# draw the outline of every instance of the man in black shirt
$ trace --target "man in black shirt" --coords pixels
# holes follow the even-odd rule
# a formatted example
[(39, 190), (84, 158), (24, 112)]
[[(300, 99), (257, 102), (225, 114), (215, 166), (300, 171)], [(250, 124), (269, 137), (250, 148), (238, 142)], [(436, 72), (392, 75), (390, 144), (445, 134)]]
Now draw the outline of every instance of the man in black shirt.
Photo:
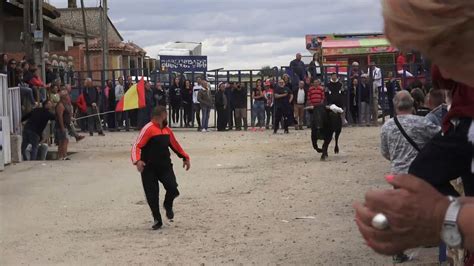
[(152, 107), (161, 106), (166, 107), (166, 93), (163, 89), (160, 81), (157, 81), (155, 85), (155, 87), (153, 91), (154, 99), (154, 106)]
[(228, 87), (225, 90), (225, 95), (227, 98), (227, 111), (228, 117), (227, 115), (228, 129), (231, 130), (232, 130), (234, 125), (234, 115), (235, 109), (234, 105), (233, 92), (235, 89), (235, 87), (234, 82), (230, 82)]
[(369, 126), (370, 124), (370, 88), (368, 84), (368, 78), (367, 74), (362, 74), (361, 77), (361, 83), (359, 87), (358, 88), (359, 91), (357, 92), (360, 102), (360, 114), (359, 119), (361, 124)]
[(47, 86), (52, 86), (52, 83), (57, 79), (56, 74), (52, 71), (51, 67), (51, 63), (50, 62), (46, 62), (45, 67), (45, 71), (46, 79), (45, 79)]
[(217, 127), (218, 131), (224, 131), (226, 130), (227, 120), (227, 98), (225, 94), (226, 85), (225, 84), (221, 82), (218, 86), (218, 91), (216, 92), (215, 99), (215, 105), (217, 113)]
[[(50, 100), (46, 100), (43, 104), (41, 108), (34, 109), (29, 113), (22, 118), (22, 122), (27, 121), (23, 131), (21, 148), (23, 160), (36, 160), (38, 152), (38, 146), (41, 140), (43, 132), (47, 125), (48, 121), (55, 120), (55, 115), (49, 111), (52, 107), (52, 103)], [(31, 145), (31, 149), (30, 156), (27, 156), (26, 151), (28, 145)]]
[(87, 110), (88, 120), (88, 128), (90, 136), (93, 136), (94, 128), (94, 124), (100, 136), (104, 136), (104, 135), (99, 115), (99, 108), (98, 104), (99, 100), (99, 93), (96, 87), (94, 87), (90, 78), (86, 78), (85, 85), (84, 95), (87, 106)]
[(235, 108), (235, 120), (236, 130), (238, 131), (242, 130), (242, 123), (245, 131), (246, 131), (248, 127), (247, 123), (247, 89), (241, 88), (241, 84), (237, 84), (237, 86), (235, 90), (234, 90), (232, 94), (233, 104)]
[(291, 111), (291, 107), (290, 102), (292, 101), (293, 95), (291, 92), (290, 88), (286, 87), (284, 79), (279, 79), (278, 85), (274, 91), (275, 105), (276, 110), (275, 114), (275, 118), (274, 133), (275, 135), (277, 133), (281, 122), (282, 122), (285, 134), (289, 134), (289, 123), (288, 118)]

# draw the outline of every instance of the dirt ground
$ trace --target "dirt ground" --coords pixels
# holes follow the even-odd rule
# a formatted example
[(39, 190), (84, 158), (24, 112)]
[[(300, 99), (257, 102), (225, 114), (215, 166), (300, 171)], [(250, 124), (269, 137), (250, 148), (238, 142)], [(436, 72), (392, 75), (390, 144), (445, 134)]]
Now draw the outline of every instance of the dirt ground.
[[(391, 258), (376, 255), (364, 245), (353, 220), (353, 201), (360, 200), (368, 189), (387, 187), (382, 177), (389, 171), (389, 163), (379, 155), (379, 128), (367, 128), (345, 128), (341, 137), (341, 154), (335, 156), (332, 151), (328, 161), (322, 163), (310, 144), (309, 130), (274, 136), (267, 132), (202, 133), (187, 131), (176, 131), (177, 137), (192, 159), (192, 169), (188, 173), (184, 171), (178, 158), (173, 156), (181, 195), (175, 202), (175, 219), (173, 223), (166, 222), (164, 228), (158, 231), (150, 230), (152, 220), (144, 195), (139, 175), (131, 164), (129, 150), (139, 132), (121, 133), (110, 133), (105, 137), (89, 137), (81, 143), (71, 145), (71, 150), (77, 152), (70, 161), (27, 162), (7, 167), (5, 172), (0, 172), (0, 265), (32, 264), (37, 265), (55, 264), (80, 265), (125, 265), (134, 264), (155, 265), (172, 264), (183, 265), (228, 264), (337, 265), (341, 264), (364, 265), (391, 265)], [(414, 263), (426, 263), (423, 253)], [(436, 260), (435, 253), (429, 252), (431, 261)], [(303, 217), (315, 219), (297, 219)]]

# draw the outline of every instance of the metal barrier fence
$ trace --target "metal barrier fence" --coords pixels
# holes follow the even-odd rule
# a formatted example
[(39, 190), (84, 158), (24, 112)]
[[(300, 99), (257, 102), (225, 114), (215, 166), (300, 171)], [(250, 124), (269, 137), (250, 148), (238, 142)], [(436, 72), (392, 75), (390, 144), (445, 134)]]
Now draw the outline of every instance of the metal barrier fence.
[[(179, 73), (150, 71), (146, 69), (113, 69), (88, 72), (84, 71), (74, 72), (68, 72), (64, 80), (78, 88), (82, 87), (84, 78), (92, 76), (95, 85), (104, 88), (106, 83), (105, 76), (106, 72), (112, 84), (112, 92), (115, 87), (120, 76), (124, 78), (124, 83), (130, 76), (136, 83), (142, 76), (153, 83), (160, 81), (167, 92), (175, 77), (179, 77), (182, 84), (186, 80), (190, 80), (193, 87), (198, 77), (208, 79), (213, 96), (220, 82), (234, 82), (240, 84), (243, 89), (247, 90), (247, 117), (251, 118), (253, 104), (251, 93), (258, 79), (262, 80), (269, 79), (276, 83), (283, 74), (288, 74), (292, 80), (297, 79), (289, 67), (282, 66), (264, 70), (228, 70), (218, 69), (205, 72), (187, 72)], [(361, 74), (365, 72), (368, 81), (370, 104), (373, 113), (376, 99), (382, 118), (394, 111), (390, 109), (391, 94), (387, 89), (386, 83), (391, 79), (390, 72), (400, 88), (409, 88), (412, 83), (430, 84), (430, 75), (425, 66), (412, 64), (404, 66), (400, 72), (395, 64), (377, 66), (381, 71), (383, 81), (381, 88), (374, 88), (373, 81), (373, 75), (368, 66), (361, 66), (356, 69), (352, 66), (330, 65), (320, 66), (320, 75), (316, 76), (321, 80), (323, 85), (329, 82), (331, 73), (336, 73), (340, 79), (346, 98), (346, 118), (349, 123), (356, 124), (360, 122), (361, 106), (361, 94), (353, 90), (352, 82), (355, 78), (361, 83)], [(170, 125), (176, 127), (184, 127), (184, 105), (179, 108), (179, 122)], [(213, 108), (210, 121), (210, 127), (216, 127), (217, 113)], [(106, 107), (107, 103), (104, 96), (100, 105)], [(193, 111), (192, 127), (195, 127), (195, 115)], [(113, 110), (111, 105), (107, 108), (100, 108), (104, 110)], [(298, 82), (292, 82), (293, 87)], [(378, 98), (373, 97), (378, 92)], [(168, 105), (169, 107), (169, 98), (167, 94)], [(170, 116), (171, 123), (171, 111)]]
[(21, 125), (21, 101), (20, 88), (18, 87), (8, 88), (7, 83), (7, 76), (3, 74), (0, 74), (0, 101), (1, 105), (0, 112), (0, 116), (8, 117), (10, 128), (10, 134), (20, 135), (22, 130)]

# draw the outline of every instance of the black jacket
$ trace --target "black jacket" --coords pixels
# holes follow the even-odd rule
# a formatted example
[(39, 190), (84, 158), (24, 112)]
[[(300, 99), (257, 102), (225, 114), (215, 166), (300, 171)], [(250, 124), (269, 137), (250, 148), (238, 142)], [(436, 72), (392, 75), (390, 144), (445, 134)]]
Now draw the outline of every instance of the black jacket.
[(96, 87), (87, 87), (82, 91), (84, 91), (84, 95), (86, 103), (88, 107), (92, 106), (92, 103), (94, 103), (98, 104), (99, 100), (99, 93)]
[(159, 90), (155, 88), (153, 90), (154, 102), (154, 106), (166, 106), (167, 102), (166, 101), (166, 92), (163, 90)]
[[(293, 90), (293, 104), (297, 104), (297, 100), (299, 89), (299, 87), (298, 87), (294, 89)], [(308, 90), (305, 87), (304, 89), (305, 93), (304, 102), (305, 105), (307, 101)]]
[(295, 76), (296, 77), (298, 78), (298, 81), (304, 80), (304, 79), (306, 76), (306, 67), (303, 61), (295, 59), (290, 63), (290, 67), (293, 73), (293, 79), (292, 79), (293, 81)]
[(370, 103), (370, 89), (368, 84), (365, 84), (361, 83), (358, 88), (359, 90), (358, 94), (360, 98), (360, 102)]
[(218, 90), (215, 96), (215, 104), (216, 108), (225, 108), (227, 105), (227, 98), (224, 91)]
[(173, 105), (180, 105), (182, 102), (182, 90), (180, 87), (173, 84), (170, 88), (169, 91), (169, 96), (170, 104)]
[(228, 86), (225, 90), (225, 94), (227, 98), (228, 107), (233, 108), (234, 108), (234, 107), (233, 90), (229, 87)]
[(47, 71), (46, 70), (45, 76), (46, 74), (46, 84), (49, 84), (56, 80), (56, 74), (51, 70)]
[(22, 118), (22, 122), (27, 121), (25, 128), (37, 134), (40, 138), (42, 137), (42, 133), (47, 125), (48, 121), (52, 121), (56, 119), (55, 115), (45, 108), (37, 108), (35, 109), (34, 109), (23, 117)]
[(193, 89), (191, 88), (189, 89), (182, 89), (181, 94), (182, 92), (182, 100), (184, 105), (192, 105), (193, 103)]
[(243, 88), (242, 87), (239, 91), (236, 87), (232, 93), (233, 103), (234, 107), (237, 108), (241, 109), (243, 108), (247, 108), (247, 90)]

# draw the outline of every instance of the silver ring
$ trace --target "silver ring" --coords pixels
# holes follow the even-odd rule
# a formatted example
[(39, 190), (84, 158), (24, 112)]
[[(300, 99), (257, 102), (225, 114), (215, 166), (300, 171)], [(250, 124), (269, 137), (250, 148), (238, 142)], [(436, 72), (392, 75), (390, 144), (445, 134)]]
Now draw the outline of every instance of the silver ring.
[(377, 229), (380, 230), (385, 230), (389, 228), (389, 223), (387, 218), (384, 214), (380, 213), (379, 213), (375, 215), (372, 220), (372, 226)]

